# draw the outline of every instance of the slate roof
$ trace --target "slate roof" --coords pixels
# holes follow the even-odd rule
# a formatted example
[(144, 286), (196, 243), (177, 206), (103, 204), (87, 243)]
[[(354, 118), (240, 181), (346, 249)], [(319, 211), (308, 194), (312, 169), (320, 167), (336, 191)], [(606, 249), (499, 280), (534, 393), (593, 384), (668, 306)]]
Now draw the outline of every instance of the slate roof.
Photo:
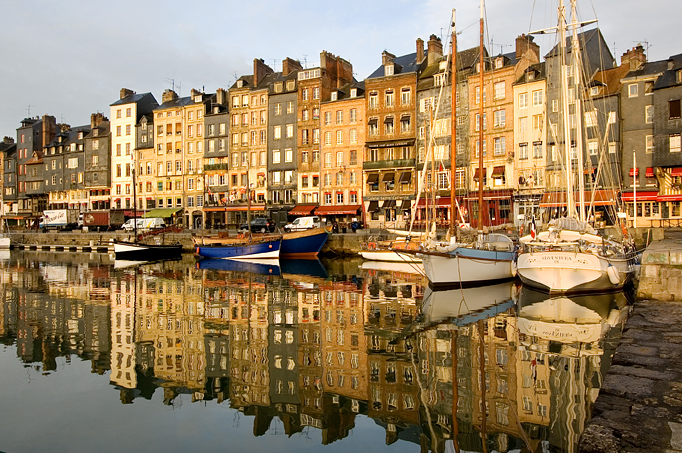
[(154, 96), (149, 92), (147, 93), (141, 93), (139, 94), (135, 93), (131, 95), (124, 98), (118, 100), (109, 105), (112, 106), (121, 105), (125, 104), (136, 103), (141, 101), (147, 96)]
[[(682, 85), (682, 83), (678, 83), (676, 74), (678, 70), (682, 70), (682, 54), (678, 54), (670, 57), (669, 59), (665, 61), (665, 67), (662, 76), (658, 78), (654, 85), (654, 90), (673, 87), (673, 86)], [(672, 69), (668, 69), (670, 64), (672, 65)]]
[[(514, 82), (514, 85), (546, 79), (547, 76), (546, 71), (546, 65), (544, 61), (530, 66), (524, 72), (518, 80)], [(533, 79), (528, 79), (528, 74), (533, 72), (534, 76)]]
[[(599, 28), (594, 28), (594, 29), (585, 31), (578, 34), (578, 40), (583, 48), (592, 40), (596, 37), (598, 38), (600, 34)], [(556, 44), (545, 56), (545, 58), (557, 56), (559, 52), (559, 44)], [(566, 52), (569, 53), (572, 51), (572, 37), (567, 35), (566, 40)]]
[[(417, 62), (417, 53), (415, 52), (410, 54), (396, 57), (393, 62), (395, 66), (394, 75), (417, 72), (420, 68), (421, 64)], [(383, 77), (385, 76), (384, 68), (381, 64), (367, 79)], [(427, 54), (425, 50), (423, 63), (427, 61), (426, 58)]]

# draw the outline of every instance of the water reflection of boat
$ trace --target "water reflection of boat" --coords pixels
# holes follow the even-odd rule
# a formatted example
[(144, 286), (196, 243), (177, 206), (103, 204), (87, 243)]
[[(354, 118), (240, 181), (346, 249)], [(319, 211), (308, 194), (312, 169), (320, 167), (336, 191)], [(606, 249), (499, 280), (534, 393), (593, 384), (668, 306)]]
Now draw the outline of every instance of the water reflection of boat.
[(328, 274), (322, 262), (318, 259), (280, 259), (279, 263), (282, 274), (301, 275), (323, 278), (324, 279), (328, 278)]
[(159, 263), (164, 262), (180, 261), (182, 258), (171, 258), (169, 259), (147, 260), (133, 260), (115, 259), (113, 265), (115, 269), (121, 269), (141, 266), (144, 265)]
[(202, 259), (198, 261), (196, 265), (198, 269), (225, 271), (250, 272), (256, 274), (280, 275), (280, 268), (277, 260), (265, 259), (260, 260), (256, 259), (241, 259), (237, 260), (217, 258), (215, 259)]
[(575, 342), (592, 343), (600, 340), (610, 328), (622, 323), (627, 317), (629, 312), (627, 294), (623, 292), (600, 294), (550, 297), (547, 293), (523, 285), (519, 297), (519, 314), (518, 325), (520, 333), (563, 343), (571, 343)]
[(371, 260), (361, 262), (361, 268), (364, 270), (377, 270), (395, 272), (400, 272), (424, 275), (424, 269), (422, 263), (412, 262), (379, 261)]
[(426, 327), (448, 322), (460, 326), (468, 325), (480, 320), (489, 318), (506, 311), (516, 303), (517, 285), (513, 282), (505, 282), (492, 285), (480, 287), (455, 289), (438, 291), (429, 287), (425, 288), (421, 311), (423, 316), (424, 327)]

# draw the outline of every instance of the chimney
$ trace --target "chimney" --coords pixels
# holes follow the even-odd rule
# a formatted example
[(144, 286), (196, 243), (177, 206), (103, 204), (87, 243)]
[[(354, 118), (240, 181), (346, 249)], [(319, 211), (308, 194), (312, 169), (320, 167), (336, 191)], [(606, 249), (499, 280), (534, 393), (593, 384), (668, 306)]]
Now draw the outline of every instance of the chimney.
[(57, 126), (59, 127), (60, 133), (64, 133), (68, 131), (71, 127), (69, 124), (63, 123), (59, 123)]
[(416, 43), (416, 59), (417, 63), (421, 63), (423, 61), (424, 55), (424, 42), (421, 38), (417, 38)]
[(6, 135), (3, 139), (3, 143), (9, 145), (14, 144), (14, 138), (7, 136)]
[(179, 97), (178, 96), (174, 91), (169, 89), (165, 89), (162, 95), (162, 104), (170, 101), (175, 100)]
[(91, 115), (91, 129), (95, 129), (96, 128), (104, 121), (106, 121), (106, 119), (102, 113), (94, 113), (92, 114)]
[(539, 62), (539, 46), (534, 41), (533, 36), (529, 35), (522, 34), (517, 37), (515, 42), (516, 50), (516, 59), (520, 59), (524, 55), (530, 50), (534, 53), (536, 62)]
[(127, 97), (131, 96), (135, 94), (135, 92), (131, 90), (126, 88), (122, 88), (120, 91), (120, 99), (123, 99)]
[(282, 75), (287, 76), (291, 73), (296, 70), (302, 70), (303, 68), (298, 60), (294, 60), (288, 57), (282, 61)]
[(47, 115), (42, 116), (42, 126), (41, 137), (42, 141), (41, 146), (44, 146), (51, 142), (55, 138), (57, 131), (57, 127), (56, 118), (53, 116)]
[(382, 65), (385, 66), (393, 64), (394, 61), (396, 57), (392, 54), (384, 50), (382, 53)]
[(427, 56), (428, 60), (427, 64), (429, 65), (434, 64), (437, 60), (443, 56), (443, 48), (441, 40), (436, 35), (432, 34), (429, 39), (428, 44)]
[(639, 44), (631, 49), (630, 49), (623, 53), (621, 59), (621, 65), (629, 64), (629, 70), (633, 71), (638, 69), (646, 63), (646, 57), (643, 46)]
[(225, 105), (227, 100), (227, 97), (226, 90), (222, 88), (218, 88), (216, 91), (216, 103), (220, 105)]
[(268, 74), (273, 73), (273, 70), (267, 65), (265, 63), (263, 59), (254, 59), (253, 64), (253, 88), (257, 87), (258, 83)]

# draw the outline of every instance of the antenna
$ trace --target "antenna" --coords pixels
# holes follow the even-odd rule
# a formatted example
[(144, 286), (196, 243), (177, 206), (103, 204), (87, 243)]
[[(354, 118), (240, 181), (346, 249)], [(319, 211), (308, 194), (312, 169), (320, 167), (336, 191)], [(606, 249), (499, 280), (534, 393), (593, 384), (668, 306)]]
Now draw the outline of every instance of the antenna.
[(27, 107), (27, 118), (30, 118), (31, 116), (31, 112), (30, 114), (31, 107), (36, 107), (36, 105), (30, 105), (30, 103)]
[(303, 66), (306, 70), (307, 68), (307, 54), (304, 54), (303, 56), (304, 64)]
[[(176, 92), (175, 87), (176, 84), (174, 78), (164, 78), (165, 81), (171, 83), (171, 90), (175, 92)], [(177, 83), (178, 89), (177, 93), (179, 97), (180, 96), (181, 86), (181, 82), (179, 82)]]
[(503, 48), (511, 46), (511, 44), (495, 44), (494, 41), (494, 36), (490, 39), (491, 50), (495, 51), (493, 50), (494, 46), (500, 46), (500, 50), (499, 54), (501, 55), (503, 52)]
[[(649, 48), (654, 45), (652, 44), (650, 44), (646, 38), (643, 40), (637, 41), (633, 41), (640, 45), (643, 44), (644, 44), (646, 49), (646, 55), (648, 60), (649, 51)], [(615, 54), (615, 50), (614, 48), (614, 52)]]
[(273, 64), (272, 68), (274, 72), (277, 72), (276, 67), (276, 65), (279, 60), (273, 58)]

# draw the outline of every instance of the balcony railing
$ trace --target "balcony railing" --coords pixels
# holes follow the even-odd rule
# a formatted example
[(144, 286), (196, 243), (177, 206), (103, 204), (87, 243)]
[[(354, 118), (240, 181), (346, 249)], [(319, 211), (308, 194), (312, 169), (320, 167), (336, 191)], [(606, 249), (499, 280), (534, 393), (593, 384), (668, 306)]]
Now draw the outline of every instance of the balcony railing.
[(204, 171), (221, 170), (228, 170), (228, 164), (226, 163), (221, 163), (217, 164), (208, 164), (204, 165)]
[(415, 159), (396, 159), (394, 160), (370, 161), (365, 161), (363, 164), (363, 169), (367, 170), (372, 169), (390, 168), (407, 167), (415, 167)]

